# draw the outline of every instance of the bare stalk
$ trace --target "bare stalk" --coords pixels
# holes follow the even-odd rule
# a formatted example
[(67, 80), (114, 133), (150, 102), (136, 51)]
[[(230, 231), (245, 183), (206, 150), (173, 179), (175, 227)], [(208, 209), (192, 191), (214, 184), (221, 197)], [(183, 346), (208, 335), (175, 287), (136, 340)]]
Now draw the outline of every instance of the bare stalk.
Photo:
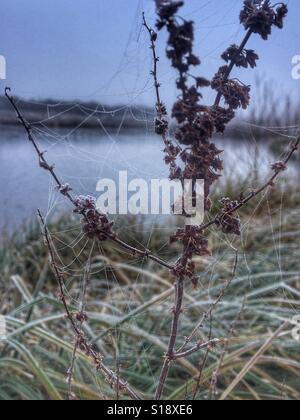
[(74, 370), (75, 366), (76, 356), (78, 348), (78, 344), (75, 336), (73, 350), (71, 358), (70, 366), (67, 372), (68, 395), (68, 399), (69, 401), (74, 400), (76, 399), (76, 395), (74, 394), (72, 389), (73, 385)]
[(200, 342), (190, 349), (182, 352), (178, 352), (174, 354), (174, 359), (178, 359), (187, 357), (199, 351), (199, 350), (203, 350), (209, 348), (213, 348), (222, 343), (222, 340), (218, 339), (212, 339), (207, 342), (203, 343)]
[(158, 385), (155, 396), (155, 400), (159, 400), (161, 399), (165, 384), (169, 371), (171, 364), (174, 360), (174, 349), (176, 344), (179, 322), (180, 317), (182, 310), (183, 299), (184, 291), (184, 279), (180, 278), (181, 279), (177, 279), (175, 286), (175, 305), (173, 309), (173, 318), (171, 331), (168, 348), (160, 376)]
[(300, 143), (300, 134), (295, 141), (291, 145), (290, 150), (287, 154), (286, 158), (282, 162), (278, 162), (273, 165), (274, 171), (273, 175), (261, 186), (255, 190), (249, 193), (249, 195), (243, 199), (235, 206), (229, 211), (215, 216), (212, 220), (205, 224), (201, 226), (201, 230), (205, 230), (215, 224), (219, 224), (220, 220), (225, 216), (229, 216), (242, 208), (255, 198), (270, 188), (273, 188), (276, 180), (281, 175), (284, 170), (286, 170), (288, 165), (296, 151), (298, 151)]
[(95, 351), (94, 350), (89, 343), (87, 338), (79, 326), (78, 323), (73, 314), (70, 310), (67, 303), (64, 287), (64, 279), (62, 274), (56, 263), (55, 254), (49, 232), (44, 219), (40, 211), (38, 213), (42, 226), (45, 243), (49, 251), (50, 263), (58, 283), (60, 291), (60, 298), (62, 302), (68, 319), (74, 332), (76, 338), (76, 342), (73, 353), (72, 362), (74, 364), (75, 357), (77, 349), (79, 349), (89, 357), (95, 366), (97, 371), (102, 372), (105, 378), (113, 388), (118, 387), (118, 391), (129, 395), (132, 399), (137, 400), (141, 399), (131, 387), (124, 381), (119, 378), (119, 376), (106, 366), (103, 362), (103, 356)]
[(211, 317), (213, 312), (218, 305), (224, 298), (225, 294), (227, 290), (230, 286), (235, 277), (238, 263), (238, 252), (239, 251), (235, 250), (235, 256), (234, 265), (231, 277), (229, 279), (221, 290), (218, 297), (210, 307), (202, 316), (190, 335), (186, 337), (185, 341), (182, 346), (178, 349), (177, 353), (181, 353), (185, 351), (189, 343), (193, 340), (197, 333), (203, 326), (204, 322), (210, 317)]
[[(88, 319), (87, 315), (85, 311), (86, 303), (86, 297), (90, 278), (91, 264), (91, 258), (94, 248), (94, 243), (93, 243), (87, 263), (84, 270), (82, 291), (79, 303), (79, 308), (77, 316), (78, 325), (80, 330), (82, 330), (83, 323)], [(73, 380), (75, 364), (76, 360), (76, 356), (78, 348), (78, 340), (75, 334), (74, 341), (74, 346), (70, 364), (70, 366), (67, 372), (67, 381), (69, 390), (68, 395), (68, 400), (72, 400), (76, 399), (76, 395), (72, 391)], [(118, 389), (118, 383), (117, 386)]]
[[(237, 54), (238, 57), (242, 52), (246, 46), (251, 37), (253, 33), (254, 32), (250, 29), (249, 29), (239, 47)], [(235, 66), (235, 60), (231, 60), (231, 62), (225, 75), (224, 79), (227, 80), (228, 80), (231, 74), (231, 73)], [(216, 97), (215, 103), (214, 104), (215, 106), (219, 106), (222, 98), (222, 94), (219, 92)]]

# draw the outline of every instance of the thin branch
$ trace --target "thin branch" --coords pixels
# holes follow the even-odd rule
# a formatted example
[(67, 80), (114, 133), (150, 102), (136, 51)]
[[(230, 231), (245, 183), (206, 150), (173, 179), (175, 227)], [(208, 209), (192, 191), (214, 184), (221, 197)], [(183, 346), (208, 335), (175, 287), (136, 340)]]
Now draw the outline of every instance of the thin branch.
[[(84, 270), (82, 291), (78, 307), (78, 314), (77, 321), (78, 319), (79, 328), (82, 330), (83, 323), (87, 320), (87, 316), (85, 311), (86, 303), (86, 297), (90, 278), (91, 266), (91, 258), (94, 248), (94, 242), (93, 244), (90, 253), (89, 257)], [(76, 399), (76, 395), (72, 391), (75, 364), (76, 360), (76, 356), (78, 348), (78, 341), (75, 335), (74, 346), (70, 366), (67, 372), (67, 381), (69, 390), (68, 395), (68, 400), (72, 400)], [(117, 386), (118, 389), (118, 383)]]
[(235, 248), (235, 257), (233, 270), (231, 276), (222, 289), (219, 295), (215, 301), (210, 307), (202, 316), (200, 320), (195, 327), (192, 332), (188, 337), (186, 337), (185, 341), (182, 346), (178, 349), (177, 353), (181, 353), (184, 352), (187, 347), (187, 346), (193, 339), (199, 330), (199, 329), (203, 327), (204, 322), (210, 317), (211, 317), (214, 310), (217, 306), (223, 299), (228, 288), (229, 288), (233, 281), (235, 277), (238, 263), (238, 252)]
[[(33, 135), (31, 126), (25, 119), (19, 110), (14, 100), (10, 95), (11, 90), (8, 86), (5, 90), (5, 95), (11, 104), (15, 111), (18, 119), (25, 129), (29, 140), (32, 144), (38, 156), (39, 162), (40, 167), (50, 172), (51, 175), (56, 183), (59, 190), (61, 190), (64, 185), (56, 174), (54, 170), (54, 165), (49, 165), (44, 156), (45, 152), (42, 152), (39, 148), (35, 140)], [(74, 204), (74, 200), (68, 190), (64, 195)]]
[(168, 350), (166, 354), (164, 362), (160, 376), (159, 381), (155, 395), (155, 400), (160, 400), (162, 395), (171, 364), (174, 359), (174, 349), (176, 344), (179, 322), (180, 317), (182, 310), (183, 299), (184, 291), (184, 279), (177, 279), (175, 286), (175, 305), (173, 311), (173, 318), (170, 338), (169, 341)]
[[(205, 353), (200, 369), (193, 395), (193, 401), (195, 401), (199, 392), (200, 392), (200, 388), (204, 370), (210, 353), (210, 348), (208, 347)], [(210, 324), (209, 339), (211, 339), (212, 335), (212, 316), (210, 316)]]
[(133, 256), (138, 255), (149, 259), (170, 270), (171, 270), (175, 267), (174, 266), (161, 259), (160, 257), (154, 255), (151, 251), (146, 249), (145, 251), (136, 248), (126, 243), (114, 235), (111, 235), (107, 234), (108, 237), (114, 242), (119, 245), (123, 248), (131, 252)]
[[(253, 33), (251, 29), (249, 29), (240, 45), (240, 46), (236, 54), (237, 58), (239, 56), (244, 49), (251, 37)], [(235, 66), (235, 60), (232, 60), (230, 64), (224, 77), (225, 82), (227, 80), (228, 80), (231, 73)], [(223, 95), (222, 94), (221, 92), (218, 92), (214, 105), (217, 106), (219, 106)]]
[[(201, 228), (203, 231), (215, 224), (218, 224), (221, 218), (232, 214), (239, 210), (247, 204), (253, 199), (261, 194), (266, 190), (273, 187), (275, 182), (279, 176), (283, 171), (283, 169), (277, 169), (271, 177), (261, 186), (257, 189), (252, 192), (229, 211), (225, 213), (219, 214), (215, 217), (209, 222), (201, 226)], [(299, 149), (300, 141), (300, 135), (296, 140), (291, 146), (290, 150), (286, 157), (282, 163), (286, 168), (295, 153)]]
[(240, 310), (237, 315), (235, 319), (232, 323), (229, 332), (228, 336), (226, 339), (226, 344), (223, 351), (222, 352), (219, 360), (218, 365), (212, 376), (210, 386), (209, 395), (208, 400), (216, 399), (217, 391), (217, 387), (219, 378), (223, 365), (224, 360), (228, 350), (230, 339), (233, 338), (236, 325), (240, 318), (245, 306), (246, 298), (245, 298), (242, 305)]
[[(182, 310), (184, 291), (184, 277), (180, 277), (176, 279), (175, 290), (175, 304), (173, 310), (173, 318), (167, 353), (166, 353), (158, 384), (155, 395), (155, 400), (161, 400), (162, 395), (172, 361), (176, 360), (174, 352), (177, 339), (179, 321)], [(157, 38), (157, 34), (147, 23), (144, 12), (143, 14), (143, 23), (149, 34), (151, 44), (150, 46), (153, 56), (153, 69), (151, 73), (154, 79), (154, 84), (156, 96), (156, 102), (157, 116), (160, 121), (164, 119), (166, 112), (162, 103), (160, 95), (160, 85), (157, 73), (158, 70), (157, 65), (159, 59), (156, 52), (156, 46), (155, 42)], [(161, 135), (166, 148), (166, 152), (172, 155), (170, 148), (171, 143), (167, 138), (168, 129), (162, 131)], [(172, 168), (172, 163), (172, 159), (170, 165), (170, 171)], [(169, 267), (171, 270), (175, 267)]]
[(155, 43), (157, 35), (153, 29), (148, 25), (145, 17), (145, 13), (143, 13), (143, 24), (146, 28), (149, 34), (150, 38), (151, 45), (150, 47), (152, 51), (153, 55), (153, 69), (151, 73), (153, 75), (154, 81), (155, 92), (156, 94), (158, 117), (163, 117), (163, 112), (162, 103), (160, 95), (160, 84), (158, 80), (158, 68), (157, 64), (159, 61), (159, 59), (156, 52), (156, 47)]
[(97, 371), (100, 371), (104, 374), (105, 378), (114, 389), (117, 385), (120, 392), (126, 392), (132, 399), (137, 400), (141, 399), (131, 387), (124, 380), (120, 380), (119, 376), (106, 366), (103, 362), (103, 356), (100, 354), (94, 351), (85, 335), (78, 325), (72, 313), (69, 309), (66, 299), (64, 288), (64, 279), (62, 274), (56, 263), (55, 254), (48, 229), (44, 219), (40, 211), (37, 212), (40, 219), (46, 246), (47, 246), (49, 252), (50, 262), (52, 268), (59, 285), (60, 293), (60, 298), (65, 309), (66, 315), (71, 325), (76, 337), (76, 350), (79, 349), (87, 355), (92, 361), (95, 366)]
[[(151, 74), (153, 77), (155, 90), (156, 100), (156, 105), (157, 117), (161, 122), (163, 120), (167, 113), (164, 105), (161, 99), (160, 89), (161, 85), (158, 78), (158, 66), (159, 58), (156, 51), (156, 44), (157, 34), (148, 24), (145, 17), (145, 13), (143, 13), (143, 25), (147, 30), (149, 35), (150, 41), (150, 49), (152, 50), (153, 62), (153, 68)], [(161, 134), (162, 139), (166, 148), (165, 151), (171, 155), (172, 155), (171, 146), (172, 142), (167, 136), (168, 130), (163, 130)], [(178, 143), (176, 144), (178, 148), (178, 152), (182, 150)], [(172, 168), (172, 161), (169, 166)]]
[(211, 378), (209, 390), (208, 400), (214, 400), (216, 399), (217, 391), (218, 380), (220, 371), (222, 367), (223, 362), (226, 354), (226, 351), (222, 352), (222, 353), (220, 358), (216, 369), (213, 373)]
[(175, 353), (173, 356), (174, 359), (178, 359), (187, 357), (195, 353), (195, 352), (209, 348), (213, 348), (222, 343), (222, 340), (220, 339), (213, 339), (205, 343), (202, 343), (200, 342), (190, 349), (180, 353)]
[(71, 359), (70, 366), (67, 372), (68, 395), (68, 399), (69, 401), (74, 400), (76, 399), (76, 395), (74, 394), (72, 390), (73, 384), (74, 370), (75, 366), (76, 356), (78, 348), (78, 343), (75, 335), (75, 338), (73, 350)]

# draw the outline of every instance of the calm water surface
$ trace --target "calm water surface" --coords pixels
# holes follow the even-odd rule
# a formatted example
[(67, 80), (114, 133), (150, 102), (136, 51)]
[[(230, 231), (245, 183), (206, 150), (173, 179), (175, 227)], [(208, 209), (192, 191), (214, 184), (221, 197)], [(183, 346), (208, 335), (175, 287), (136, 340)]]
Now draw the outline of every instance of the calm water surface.
[[(96, 196), (96, 183), (101, 178), (108, 178), (117, 179), (119, 171), (128, 170), (129, 178), (142, 178), (146, 179), (167, 177), (167, 167), (163, 164), (161, 140), (155, 135), (142, 132), (124, 132), (117, 136), (111, 136), (90, 130), (81, 130), (72, 135), (62, 130), (55, 130), (54, 136), (38, 135), (41, 148), (47, 151), (47, 158), (50, 163), (55, 163), (56, 170), (60, 178), (72, 185), (75, 194), (91, 194)], [(32, 220), (35, 216), (38, 207), (45, 213), (58, 211), (67, 205), (55, 190), (51, 179), (46, 171), (40, 169), (31, 145), (26, 139), (22, 130), (15, 128), (1, 130), (0, 139), (0, 185), (1, 191), (0, 230), (4, 228), (10, 230), (28, 220)], [(225, 139), (218, 139), (218, 146), (224, 149), (225, 177), (245, 177), (257, 153), (257, 148), (253, 141), (241, 143), (235, 140)], [(268, 170), (270, 164), (274, 159), (269, 151), (267, 146), (259, 145), (258, 166), (261, 172)]]

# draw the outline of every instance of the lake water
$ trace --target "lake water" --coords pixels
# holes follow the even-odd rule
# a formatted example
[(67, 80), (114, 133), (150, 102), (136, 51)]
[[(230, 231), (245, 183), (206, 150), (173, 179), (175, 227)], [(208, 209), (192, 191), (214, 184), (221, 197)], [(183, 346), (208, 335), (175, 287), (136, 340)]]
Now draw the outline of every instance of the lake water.
[[(163, 161), (162, 146), (161, 139), (152, 133), (146, 133), (142, 131), (128, 131), (112, 136), (91, 130), (81, 130), (71, 135), (64, 130), (56, 130), (51, 135), (37, 134), (42, 149), (48, 151), (46, 156), (50, 164), (55, 163), (56, 170), (61, 179), (71, 184), (75, 194), (89, 194), (97, 196), (96, 189), (97, 181), (102, 178), (108, 178), (117, 179), (119, 171), (128, 171), (129, 178), (143, 178), (147, 180), (154, 178), (167, 178), (167, 168)], [(35, 217), (38, 207), (45, 213), (54, 212), (66, 206), (64, 199), (55, 190), (51, 179), (46, 171), (40, 169), (31, 145), (27, 140), (22, 128), (1, 129), (0, 140), (0, 181), (1, 191), (0, 230), (4, 228), (9, 230)], [(218, 146), (224, 149), (225, 177), (246, 177), (257, 153), (257, 147), (253, 141), (240, 141), (223, 138), (217, 140)], [(266, 145), (260, 144), (257, 163), (260, 170), (264, 175), (269, 168), (274, 159)]]

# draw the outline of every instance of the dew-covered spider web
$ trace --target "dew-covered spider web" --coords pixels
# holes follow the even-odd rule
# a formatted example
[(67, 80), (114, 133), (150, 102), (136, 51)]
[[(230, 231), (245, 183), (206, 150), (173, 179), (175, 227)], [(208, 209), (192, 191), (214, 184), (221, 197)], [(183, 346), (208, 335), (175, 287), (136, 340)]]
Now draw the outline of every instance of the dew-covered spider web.
[[(89, 317), (89, 324), (84, 328), (90, 339), (112, 366), (127, 374), (131, 383), (140, 383), (145, 392), (151, 393), (157, 380), (158, 367), (166, 350), (172, 306), (172, 277), (168, 271), (143, 258), (126, 251), (112, 242), (93, 242), (82, 233), (79, 217), (72, 214), (72, 207), (57, 191), (51, 177), (41, 169), (23, 132), (17, 130), (9, 136), (15, 142), (13, 153), (8, 146), (11, 140), (3, 142), (2, 177), (6, 185), (4, 201), (8, 204), (2, 218), (5, 225), (16, 225), (24, 219), (34, 219), (37, 208), (42, 211), (49, 228), (56, 253), (57, 262), (65, 277), (65, 289), (70, 305), (76, 309), (82, 304), (85, 274), (88, 269), (88, 287), (84, 305)], [(38, 143), (62, 181), (72, 186), (74, 195), (91, 195), (97, 197), (96, 185), (99, 180), (105, 178), (117, 180), (120, 171), (128, 171), (129, 179), (142, 178), (149, 182), (152, 178), (167, 178), (168, 170), (163, 161), (163, 143), (154, 132), (154, 107), (141, 105), (145, 98), (154, 97), (148, 38), (142, 27), (140, 17), (146, 2), (140, 2), (126, 48), (118, 69), (87, 101), (64, 103), (23, 101), (17, 102), (30, 123)], [(186, 288), (185, 305), (179, 339), (190, 333), (193, 326), (214, 301), (231, 274), (235, 247), (239, 252), (239, 263), (234, 281), (212, 317), (212, 321), (199, 330), (196, 339), (204, 340), (211, 334), (223, 337), (230, 335), (232, 323), (243, 332), (248, 321), (261, 335), (283, 320), (297, 314), (299, 294), (294, 285), (300, 270), (297, 252), (299, 241), (295, 224), (299, 226), (299, 210), (287, 209), (285, 202), (289, 179), (295, 179), (297, 163), (292, 162), (290, 170), (276, 189), (276, 201), (270, 193), (265, 193), (248, 212), (242, 215), (243, 227), (241, 240), (223, 235), (214, 227), (211, 233), (212, 257), (196, 260), (200, 277), (197, 290), (189, 283)], [(241, 193), (247, 194), (269, 175), (271, 163), (283, 159), (290, 142), (300, 130), (299, 121), (261, 123), (254, 114), (242, 118), (230, 138), (217, 138), (216, 142), (224, 151), (225, 172), (214, 194), (221, 197), (224, 191), (238, 199)], [(112, 216), (119, 237), (139, 249), (150, 249), (162, 258), (174, 262), (181, 249), (169, 246), (169, 237), (181, 222), (172, 217), (136, 216)], [(116, 79), (123, 81), (123, 90), (117, 99), (122, 105), (104, 105), (117, 100), (110, 96), (110, 87)], [(162, 73), (162, 97), (165, 90), (174, 90), (174, 73), (170, 70)], [(193, 375), (200, 362), (196, 357), (191, 363), (175, 367), (174, 378), (180, 368)], [(212, 47), (203, 59), (215, 59), (221, 45)], [(126, 87), (126, 72), (133, 72), (136, 76), (134, 85)], [(231, 38), (237, 35), (238, 24), (228, 22)], [(41, 119), (35, 119), (34, 110), (43, 106), (45, 116)], [(6, 179), (5, 175), (12, 164), (15, 168), (13, 178)], [(210, 29), (208, 17), (207, 31), (213, 30), (225, 20), (220, 14), (220, 21)], [(261, 139), (271, 134), (276, 140), (266, 142)], [(14, 216), (10, 211), (11, 206), (17, 209)], [(101, 391), (96, 372), (94, 378)], [(218, 350), (211, 359), (218, 359)], [(297, 194), (296, 187), (290, 192)]]

